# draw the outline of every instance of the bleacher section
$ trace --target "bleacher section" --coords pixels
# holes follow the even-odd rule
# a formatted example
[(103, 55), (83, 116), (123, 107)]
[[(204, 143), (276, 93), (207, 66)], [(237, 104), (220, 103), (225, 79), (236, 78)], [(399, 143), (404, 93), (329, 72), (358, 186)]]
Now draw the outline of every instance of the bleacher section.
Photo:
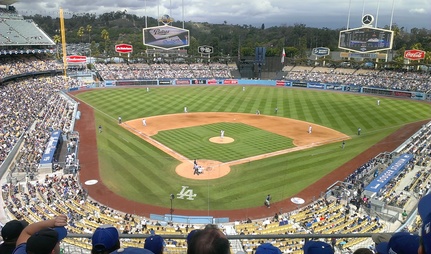
[[(12, 46), (35, 45), (55, 45), (52, 39), (43, 31), (38, 27), (38, 25), (31, 20), (26, 20), (21, 16), (16, 16), (12, 19), (2, 17), (2, 14), (0, 14), (0, 31), (2, 31), (0, 37), (0, 46)], [(10, 17), (10, 15), (7, 16)]]

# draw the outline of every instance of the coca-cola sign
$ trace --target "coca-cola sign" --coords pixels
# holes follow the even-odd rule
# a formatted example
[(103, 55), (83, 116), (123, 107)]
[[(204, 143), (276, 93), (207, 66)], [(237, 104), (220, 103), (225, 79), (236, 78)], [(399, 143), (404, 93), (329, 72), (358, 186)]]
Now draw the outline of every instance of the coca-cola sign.
[(417, 60), (424, 59), (425, 57), (425, 51), (419, 50), (406, 50), (404, 53), (404, 58), (406, 59), (413, 60)]
[(119, 53), (129, 53), (133, 52), (133, 46), (128, 44), (117, 44), (119, 45), (115, 45), (115, 51)]
[(87, 61), (87, 57), (86, 56), (72, 55), (71, 56), (67, 56), (66, 60), (67, 60), (68, 63), (85, 63)]

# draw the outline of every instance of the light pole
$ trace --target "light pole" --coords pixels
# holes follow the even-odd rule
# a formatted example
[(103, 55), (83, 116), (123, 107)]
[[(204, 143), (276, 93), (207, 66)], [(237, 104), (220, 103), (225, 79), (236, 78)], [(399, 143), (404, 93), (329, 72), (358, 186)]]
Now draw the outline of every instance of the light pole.
[(173, 200), (175, 197), (175, 195), (174, 194), (170, 194), (170, 206), (171, 204), (170, 209), (170, 220), (172, 224), (172, 215), (174, 210), (173, 207)]

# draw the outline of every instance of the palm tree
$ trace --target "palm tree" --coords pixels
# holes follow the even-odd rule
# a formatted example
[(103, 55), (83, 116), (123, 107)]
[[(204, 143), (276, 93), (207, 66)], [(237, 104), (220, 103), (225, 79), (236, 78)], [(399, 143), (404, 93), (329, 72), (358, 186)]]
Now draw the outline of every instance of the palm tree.
[(109, 32), (105, 29), (104, 28), (101, 32), (101, 36), (102, 38), (105, 42), (105, 52), (107, 52), (107, 43), (109, 39)]
[(82, 38), (84, 34), (84, 27), (80, 27), (78, 30), (77, 34), (81, 41), (82, 44)]
[(56, 55), (57, 59), (61, 58), (59, 56), (59, 44), (61, 43), (61, 39), (60, 35), (54, 35), (53, 39), (56, 45)]
[(89, 43), (91, 43), (91, 36), (92, 26), (91, 25), (87, 25), (86, 28), (87, 33), (88, 31), (89, 39)]

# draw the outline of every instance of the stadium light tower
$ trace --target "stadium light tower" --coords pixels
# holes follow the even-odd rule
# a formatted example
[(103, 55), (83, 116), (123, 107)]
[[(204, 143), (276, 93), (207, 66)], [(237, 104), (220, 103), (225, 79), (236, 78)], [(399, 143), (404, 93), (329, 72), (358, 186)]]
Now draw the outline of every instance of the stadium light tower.
[(174, 194), (170, 194), (170, 220), (172, 224), (173, 210), (174, 212), (173, 205), (173, 201), (175, 197), (175, 196)]

